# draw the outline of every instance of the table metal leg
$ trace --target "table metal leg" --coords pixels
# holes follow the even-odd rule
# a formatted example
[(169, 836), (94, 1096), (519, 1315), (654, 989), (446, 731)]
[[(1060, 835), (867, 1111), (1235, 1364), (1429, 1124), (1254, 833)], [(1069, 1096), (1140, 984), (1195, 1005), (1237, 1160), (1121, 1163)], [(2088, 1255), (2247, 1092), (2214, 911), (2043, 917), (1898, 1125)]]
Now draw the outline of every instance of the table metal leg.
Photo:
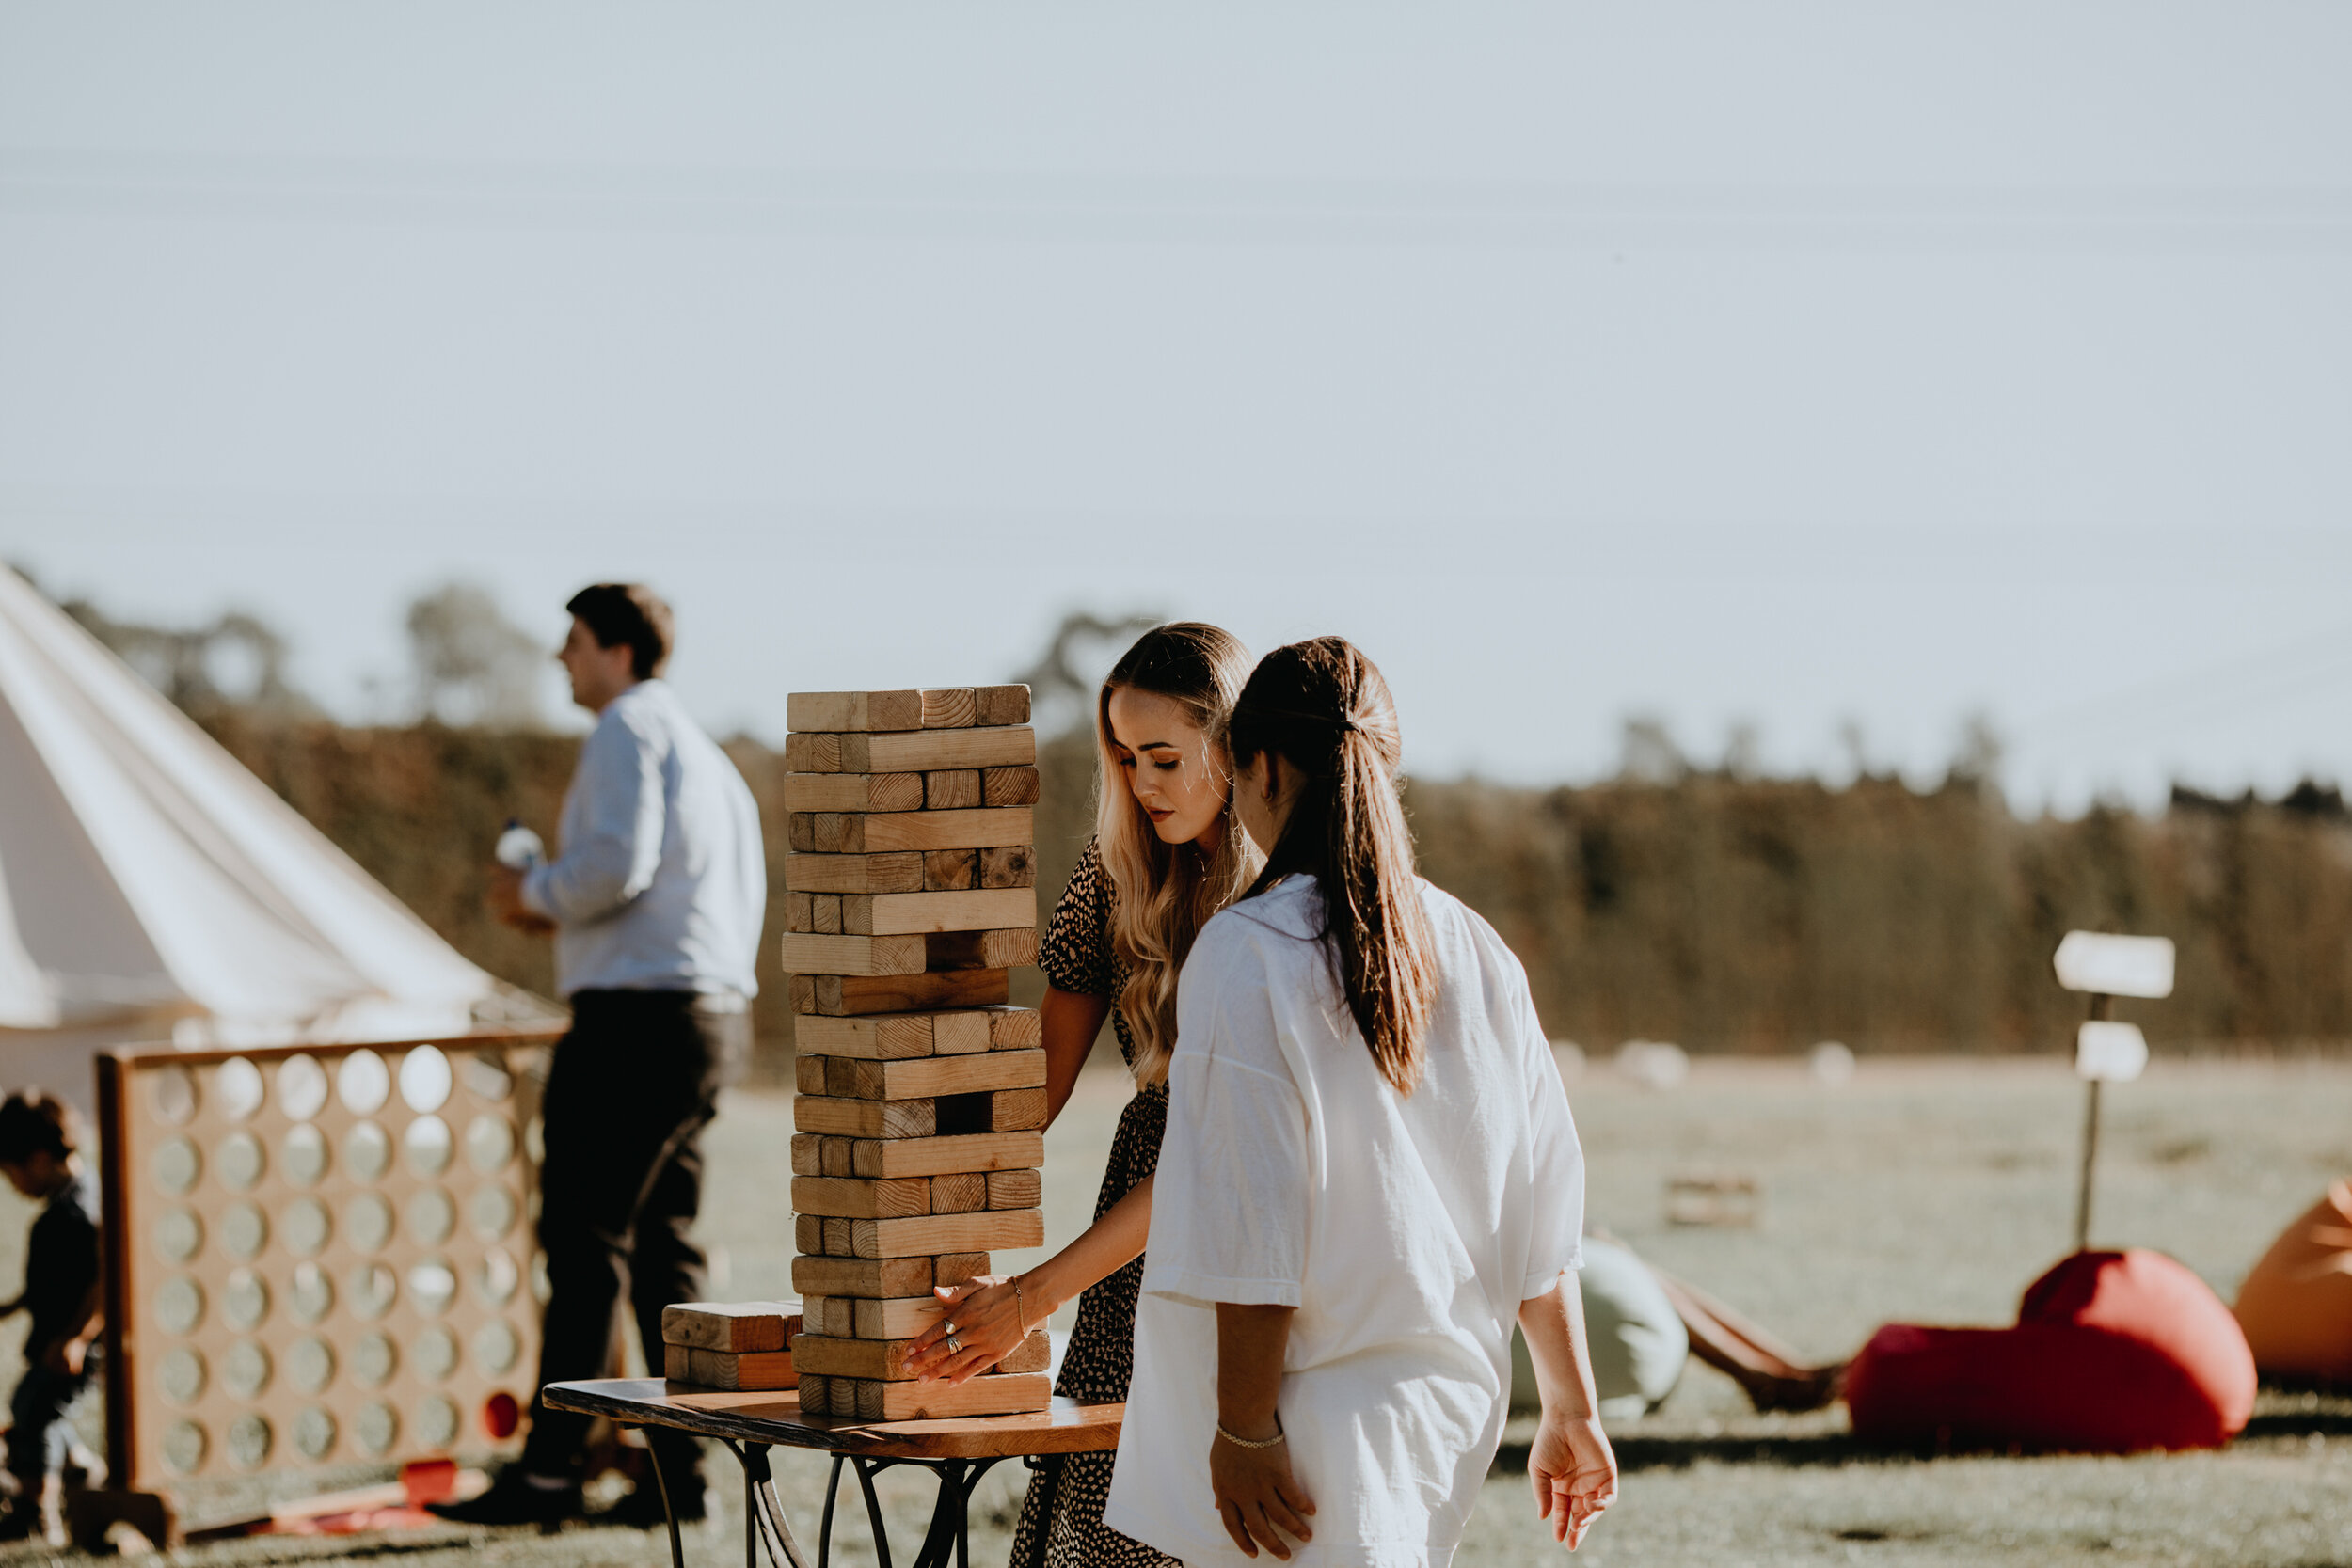
[(653, 1470), (662, 1502), (673, 1564), (673, 1568), (685, 1568), (679, 1527), (661, 1465), (648, 1448), (648, 1467)]
[(866, 1506), (878, 1560), (879, 1568), (891, 1568), (891, 1559), (888, 1545), (886, 1526), (871, 1479), (882, 1468), (886, 1467), (889, 1462), (874, 1463), (853, 1455), (850, 1461), (861, 1486)]
[(747, 1568), (757, 1568), (755, 1543), (764, 1533), (771, 1560), (783, 1568), (807, 1568), (775, 1490), (767, 1447), (747, 1445), (743, 1462), (746, 1487)]
[(830, 1568), (830, 1544), (840, 1473), (846, 1459), (845, 1455), (836, 1453), (833, 1456), (821, 1517), (818, 1568)]

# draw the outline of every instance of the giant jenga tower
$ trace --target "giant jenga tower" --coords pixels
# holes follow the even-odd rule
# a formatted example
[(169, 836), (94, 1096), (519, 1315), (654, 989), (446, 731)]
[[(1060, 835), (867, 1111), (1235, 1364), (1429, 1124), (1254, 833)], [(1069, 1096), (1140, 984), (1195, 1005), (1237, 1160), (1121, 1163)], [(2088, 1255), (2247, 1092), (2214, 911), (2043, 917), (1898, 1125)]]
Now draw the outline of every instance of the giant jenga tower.
[(791, 1342), (803, 1412), (874, 1420), (996, 1414), (1047, 1407), (1049, 1344), (1041, 1324), (992, 1372), (957, 1386), (912, 1382), (903, 1363), (908, 1342), (939, 1318), (931, 1289), (988, 1273), (991, 1250), (1042, 1245), (1041, 1180), (1046, 1069), (1038, 1013), (1007, 1006), (1009, 971), (1037, 958), (1033, 809), (1040, 786), (1025, 686), (790, 695), (787, 748), (787, 915), (783, 958), (799, 1021), (792, 1195), (805, 1331)]

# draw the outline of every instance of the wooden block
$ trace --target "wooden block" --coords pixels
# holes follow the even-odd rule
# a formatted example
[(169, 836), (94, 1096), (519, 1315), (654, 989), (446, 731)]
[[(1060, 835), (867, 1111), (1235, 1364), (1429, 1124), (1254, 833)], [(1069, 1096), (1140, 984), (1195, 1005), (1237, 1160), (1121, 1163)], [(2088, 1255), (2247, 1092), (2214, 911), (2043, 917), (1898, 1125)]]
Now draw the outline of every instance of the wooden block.
[(803, 1373), (798, 1384), (799, 1403), (802, 1414), (808, 1416), (831, 1416), (831, 1379)]
[[(930, 965), (930, 954), (926, 940), (922, 935), (824, 935), (787, 932), (781, 940), (781, 966), (787, 974), (875, 976), (923, 974)], [(948, 967), (977, 968), (977, 964), (956, 964)]]
[(812, 898), (812, 931), (816, 934), (841, 934), (841, 896), (834, 895), (814, 895)]
[(991, 1024), (991, 1049), (1000, 1050), (1040, 1048), (1042, 1044), (1041, 1015), (1037, 1009), (1004, 1007), (990, 1010), (989, 1016)]
[(956, 1418), (1047, 1409), (1051, 1402), (1050, 1380), (1044, 1373), (977, 1376), (959, 1386), (942, 1382), (896, 1382), (837, 1378), (831, 1380), (831, 1409), (834, 1416), (871, 1421)]
[(1035, 808), (1022, 806), (992, 809), (923, 811), (865, 815), (843, 813), (791, 814), (787, 819), (794, 852), (860, 854), (1033, 846)]
[[(985, 1176), (985, 1205), (993, 1210), (1041, 1208), (1042, 1199), (1041, 1172), (1034, 1168), (992, 1171)], [(998, 1134), (1002, 1136), (1020, 1136), (1024, 1134)]]
[[(829, 1221), (850, 1227), (848, 1255), (863, 1258), (930, 1256), (951, 1252), (1013, 1249), (1043, 1245), (1044, 1234), (1041, 1210), (989, 1211), (962, 1214)], [(830, 1244), (822, 1250), (837, 1257)], [(826, 1241), (833, 1241), (828, 1227)]]
[(998, 1374), (1016, 1374), (1045, 1371), (1051, 1365), (1052, 1354), (1050, 1335), (1043, 1325), (1031, 1330), (1027, 1337), (1000, 1358), (993, 1370)]
[(1031, 766), (993, 768), (981, 770), (981, 803), (984, 807), (998, 808), (1034, 805), (1039, 801), (1041, 785), (1039, 769)]
[(950, 849), (920, 852), (922, 892), (970, 891), (979, 886), (979, 857), (984, 854), (1001, 854), (1002, 850), (978, 851), (968, 849)]
[(850, 1337), (864, 1339), (913, 1339), (938, 1322), (943, 1312), (937, 1298), (927, 1295), (920, 1298), (890, 1299), (866, 1299), (854, 1302)]
[(850, 1297), (809, 1297), (803, 1300), (805, 1332), (838, 1337), (854, 1337), (858, 1301)]
[(923, 809), (934, 810), (979, 808), (983, 803), (981, 775), (978, 769), (951, 769), (932, 771), (924, 775)]
[(854, 1140), (846, 1136), (829, 1135), (822, 1138), (819, 1174), (826, 1177), (844, 1178), (854, 1176), (853, 1162)]
[(842, 736), (837, 733), (814, 733), (810, 734), (787, 734), (785, 752), (786, 768), (788, 773), (838, 773), (846, 770), (842, 767)]
[(976, 688), (974, 692), (977, 713), (977, 723), (981, 726), (997, 727), (1029, 723), (1031, 711), (1031, 691), (1026, 685), (998, 685)]
[[(731, 1391), (791, 1389), (796, 1386), (795, 1356), (787, 1349), (735, 1353), (695, 1347), (686, 1350), (690, 1360), (687, 1381), (704, 1387)], [(685, 1347), (667, 1346), (666, 1351)]]
[(1026, 846), (987, 847), (977, 852), (978, 885), (984, 889), (1030, 889), (1035, 885), (1035, 851)]
[(937, 1123), (932, 1101), (920, 1100), (893, 1101), (855, 1099), (836, 1099), (804, 1094), (796, 1096), (793, 1104), (795, 1131), (871, 1139), (932, 1136)]
[(785, 897), (785, 929), (788, 932), (808, 932), (814, 929), (814, 915), (812, 895), (787, 892)]
[[(933, 1136), (952, 1136), (1043, 1129), (1046, 1118), (1045, 1090), (1041, 1087), (943, 1096), (928, 1102), (934, 1107)], [(844, 1103), (913, 1104), (923, 1101), (848, 1101)]]
[(987, 930), (1035, 926), (1036, 903), (1033, 889), (1006, 889), (958, 892), (845, 895), (841, 905), (844, 931), (864, 936)]
[(986, 1271), (986, 1263), (953, 1279), (934, 1272), (941, 1259), (921, 1257), (886, 1259), (864, 1259), (830, 1257), (803, 1252), (792, 1264), (792, 1287), (805, 1298), (812, 1295), (856, 1298), (898, 1297), (928, 1297), (935, 1282), (951, 1284)]
[(791, 1207), (800, 1214), (865, 1218), (925, 1215), (931, 1212), (930, 1178), (868, 1179), (795, 1176), (790, 1185)]
[(964, 1007), (1004, 1004), (1009, 999), (1009, 974), (1007, 970), (963, 969), (944, 972), (891, 976), (791, 975), (791, 1001), (796, 1012), (843, 1016)]
[(864, 1339), (853, 1338), (835, 1338), (804, 1333), (794, 1340), (791, 1354), (797, 1362), (817, 1374), (897, 1381), (912, 1378), (915, 1374), (906, 1367), (906, 1357), (913, 1342), (909, 1339)]
[(918, 730), (923, 725), (926, 704), (923, 692), (905, 689), (866, 692), (787, 693), (787, 729), (800, 732), (819, 731), (850, 732)]
[(796, 1093), (820, 1096), (826, 1092), (826, 1069), (823, 1058), (803, 1054), (795, 1056)]
[(1017, 1026), (1009, 1023), (999, 1015), (1031, 1010), (993, 1007), (860, 1017), (827, 1018), (810, 1017), (796, 1024), (798, 1045), (804, 1053), (882, 1059), (973, 1053), (991, 1049), (998, 1035), (1018, 1032)]
[(925, 729), (969, 728), (977, 722), (978, 707), (976, 692), (971, 689), (935, 689), (921, 691), (921, 727)]
[(844, 1057), (810, 1058), (826, 1063), (823, 1088), (804, 1091), (866, 1101), (909, 1101), (1042, 1085), (1046, 1077), (1045, 1053), (1041, 1051), (999, 1052), (885, 1061)]
[(956, 931), (926, 934), (926, 968), (937, 972), (962, 969), (1006, 969), (1029, 965), (1036, 961), (1039, 939), (1035, 926), (1025, 926), (991, 931)]
[(852, 1143), (852, 1167), (860, 1177), (935, 1176), (965, 1172), (996, 1172), (1040, 1166), (1043, 1158), (1043, 1132), (1034, 1131), (890, 1140), (858, 1140)]
[(790, 1155), (792, 1170), (798, 1175), (823, 1175), (821, 1165), (821, 1149), (824, 1140), (819, 1134), (793, 1133), (790, 1140)]
[[(808, 771), (881, 772), (917, 771), (1034, 765), (1037, 759), (1034, 731), (1026, 726), (951, 729), (893, 734), (844, 734), (834, 737), (835, 767), (811, 767)], [(821, 759), (826, 750), (818, 746), (811, 752)]]
[(923, 808), (925, 789), (921, 773), (902, 772), (877, 774), (839, 773), (787, 773), (783, 780), (783, 807), (788, 813), (852, 813), (910, 811)]
[(663, 1375), (667, 1380), (684, 1383), (691, 1382), (691, 1365), (692, 1348), (682, 1344), (665, 1342), (663, 1346)]
[(789, 853), (785, 860), (786, 885), (789, 889), (813, 893), (857, 894), (920, 892), (925, 886), (925, 856), (916, 850), (886, 853), (852, 854)]
[[(929, 1179), (930, 1212), (941, 1214), (974, 1212), (995, 1207), (1018, 1207), (1012, 1204), (992, 1205), (989, 1201), (989, 1177), (984, 1173), (970, 1172), (941, 1175)], [(1041, 1197), (1026, 1207), (1039, 1207)]]

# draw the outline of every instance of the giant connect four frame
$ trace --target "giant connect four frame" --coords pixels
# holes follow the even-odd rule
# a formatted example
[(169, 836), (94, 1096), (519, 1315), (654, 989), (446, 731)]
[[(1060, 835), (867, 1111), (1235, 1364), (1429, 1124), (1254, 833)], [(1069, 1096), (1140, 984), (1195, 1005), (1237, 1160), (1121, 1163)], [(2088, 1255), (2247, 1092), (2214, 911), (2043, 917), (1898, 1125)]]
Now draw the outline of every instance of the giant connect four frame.
[(100, 1058), (100, 1115), (103, 1125), (109, 1457), (116, 1485), (149, 1489), (202, 1478), (511, 1449), (534, 1391), (543, 1276), (533, 1237), (538, 1103), (552, 1036), (532, 1033), (409, 1043), (120, 1054)]

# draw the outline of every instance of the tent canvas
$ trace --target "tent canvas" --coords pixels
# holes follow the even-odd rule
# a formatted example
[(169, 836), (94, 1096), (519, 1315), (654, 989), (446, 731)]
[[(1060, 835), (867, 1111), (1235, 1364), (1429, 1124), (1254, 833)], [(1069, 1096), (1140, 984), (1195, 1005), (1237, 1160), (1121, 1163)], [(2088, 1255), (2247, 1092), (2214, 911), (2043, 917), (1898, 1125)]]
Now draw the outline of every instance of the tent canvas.
[(88, 1105), (93, 1054), (130, 1041), (167, 1040), (188, 1047), (401, 1039), (466, 1034), (486, 1023), (543, 1023), (560, 1014), (549, 1005), (496, 980), (457, 953), (152, 688), (18, 575), (0, 567), (0, 1083), (39, 1083)]

